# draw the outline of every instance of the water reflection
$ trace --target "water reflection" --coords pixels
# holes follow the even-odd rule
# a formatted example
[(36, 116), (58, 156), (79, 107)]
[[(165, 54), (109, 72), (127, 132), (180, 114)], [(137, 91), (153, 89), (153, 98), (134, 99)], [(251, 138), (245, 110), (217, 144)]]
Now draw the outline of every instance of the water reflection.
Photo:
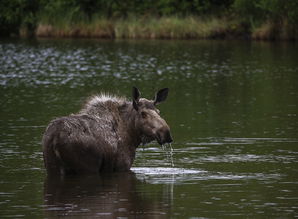
[[(93, 40), (45, 40), (29, 41), (0, 39), (0, 105), (0, 217), (22, 217), (34, 218), (67, 216), (72, 217), (90, 217), (109, 218), (113, 217), (174, 218), (292, 218), (297, 217), (297, 187), (298, 139), (297, 101), (298, 87), (297, 44), (260, 43), (221, 41), (115, 41)], [(173, 154), (166, 153), (157, 144), (152, 144), (138, 150), (132, 175), (119, 175), (65, 179), (61, 181), (45, 180), (44, 198), (42, 186), (45, 174), (43, 166), (40, 141), (46, 125), (51, 119), (78, 111), (85, 98), (91, 95), (102, 91), (129, 97), (132, 85), (140, 87), (145, 95), (162, 87), (170, 87), (171, 91), (166, 104), (160, 106), (162, 115), (168, 121), (175, 140)]]
[[(151, 193), (147, 193), (144, 189), (147, 184), (138, 180), (133, 172), (128, 173), (121, 173), (107, 174), (99, 176), (71, 177), (68, 177), (64, 179), (57, 178), (51, 179), (47, 178), (44, 185), (45, 215), (48, 218), (64, 216), (71, 218), (75, 216), (90, 218), (96, 217), (105, 218), (116, 218), (120, 217), (129, 218), (137, 218), (141, 216), (143, 218), (166, 218), (165, 216), (170, 207), (167, 203), (161, 206), (159, 202), (163, 202), (162, 196), (158, 195), (154, 197)], [(159, 191), (160, 187), (156, 192), (156, 194), (166, 191)], [(174, 194), (168, 194), (171, 196)]]

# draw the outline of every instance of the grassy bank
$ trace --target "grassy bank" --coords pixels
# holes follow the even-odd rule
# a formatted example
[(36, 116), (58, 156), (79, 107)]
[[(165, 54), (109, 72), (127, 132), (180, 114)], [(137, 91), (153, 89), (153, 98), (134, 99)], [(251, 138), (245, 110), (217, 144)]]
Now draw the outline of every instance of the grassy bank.
[(66, 22), (62, 22), (55, 24), (49, 24), (45, 22), (40, 22), (37, 27), (35, 33), (36, 37), (78, 37), (111, 38), (135, 38), (158, 39), (186, 39), (195, 38), (199, 39), (206, 38), (212, 38), (223, 35), (230, 31), (233, 27), (232, 22), (225, 19), (212, 18), (206, 19), (202, 19), (190, 16), (190, 17), (181, 18), (175, 17), (149, 18), (141, 19), (135, 18), (111, 20), (103, 18), (97, 18), (87, 22), (78, 22), (74, 23)]
[(150, 39), (163, 38), (171, 39), (208, 38), (249, 38), (259, 40), (297, 40), (298, 18), (298, 1), (272, 0), (223, 0), (219, 1), (209, 0), (190, 1), (186, 0), (175, 0), (167, 1), (163, 0), (145, 1), (133, 0), (129, 1), (109, 0), (92, 0), (84, 1), (54, 0), (48, 1), (32, 0), (28, 1), (22, 0), (1, 0), (0, 5), (0, 36), (72, 37), (122, 38), (146, 38)]
[(254, 40), (282, 40), (286, 41), (293, 40), (298, 40), (298, 29), (289, 24), (287, 20), (285, 20), (278, 22), (273, 22), (269, 20), (262, 24), (258, 27), (257, 28), (253, 28), (251, 32), (251, 38)]
[[(252, 28), (244, 25), (238, 21), (229, 19), (216, 17), (202, 18), (192, 16), (186, 17), (179, 17), (173, 16), (171, 17), (152, 18), (154, 17), (140, 19), (136, 18), (120, 19), (95, 18), (88, 21), (70, 22), (66, 20), (53, 23), (42, 21), (38, 23), (34, 33), (35, 37), (48, 37), (89, 38), (106, 38), (149, 39), (203, 39), (226, 38), (250, 38), (256, 40), (298, 40), (298, 31), (285, 21), (278, 24), (268, 21), (257, 27)], [(26, 36), (29, 32), (23, 29), (21, 35)]]

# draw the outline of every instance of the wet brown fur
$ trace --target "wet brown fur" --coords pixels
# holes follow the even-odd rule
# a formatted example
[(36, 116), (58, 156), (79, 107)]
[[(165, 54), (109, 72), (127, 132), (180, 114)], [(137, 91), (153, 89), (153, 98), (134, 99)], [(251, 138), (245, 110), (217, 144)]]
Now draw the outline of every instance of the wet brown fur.
[(172, 141), (169, 128), (165, 121), (159, 116), (159, 112), (155, 107), (155, 101), (151, 101), (137, 96), (132, 97), (136, 104), (123, 98), (105, 96), (105, 95), (91, 97), (79, 113), (56, 119), (50, 122), (44, 134), (42, 142), (43, 148), (43, 153), (45, 166), (49, 175), (72, 174), (96, 174), (100, 172), (128, 171), (132, 165), (135, 157), (136, 149), (141, 143), (145, 144), (156, 139), (161, 144)]

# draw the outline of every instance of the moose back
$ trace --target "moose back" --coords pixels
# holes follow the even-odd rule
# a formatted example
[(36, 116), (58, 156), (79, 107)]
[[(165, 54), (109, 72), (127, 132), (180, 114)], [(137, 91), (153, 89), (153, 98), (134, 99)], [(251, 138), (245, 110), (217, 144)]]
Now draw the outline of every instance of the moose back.
[(47, 127), (42, 140), (44, 161), (48, 175), (73, 174), (95, 174), (103, 172), (128, 171), (131, 167), (134, 160), (137, 147), (141, 144), (146, 144), (156, 139), (160, 145), (172, 142), (172, 139), (169, 126), (166, 122), (160, 115), (156, 105), (166, 100), (168, 93), (168, 88), (161, 89), (155, 95), (154, 100), (150, 100), (140, 97), (140, 93), (138, 89), (133, 86), (132, 97), (132, 101), (121, 97), (106, 95), (100, 95), (89, 98), (84, 106), (79, 113), (55, 119)]

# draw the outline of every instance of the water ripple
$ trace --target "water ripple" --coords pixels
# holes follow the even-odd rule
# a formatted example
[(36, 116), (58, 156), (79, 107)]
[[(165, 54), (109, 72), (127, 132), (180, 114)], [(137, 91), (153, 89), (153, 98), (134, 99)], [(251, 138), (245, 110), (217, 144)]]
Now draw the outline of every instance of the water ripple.
[(214, 172), (202, 170), (195, 169), (175, 168), (161, 168), (139, 167), (135, 167), (131, 169), (136, 174), (138, 178), (144, 180), (149, 183), (155, 184), (164, 183), (173, 183), (178, 184), (182, 183), (187, 184), (197, 184), (197, 180), (234, 180), (232, 181), (239, 180), (254, 180), (269, 181), (276, 180), (281, 178), (281, 174), (275, 174), (253, 173), (246, 173), (238, 174), (226, 172)]

